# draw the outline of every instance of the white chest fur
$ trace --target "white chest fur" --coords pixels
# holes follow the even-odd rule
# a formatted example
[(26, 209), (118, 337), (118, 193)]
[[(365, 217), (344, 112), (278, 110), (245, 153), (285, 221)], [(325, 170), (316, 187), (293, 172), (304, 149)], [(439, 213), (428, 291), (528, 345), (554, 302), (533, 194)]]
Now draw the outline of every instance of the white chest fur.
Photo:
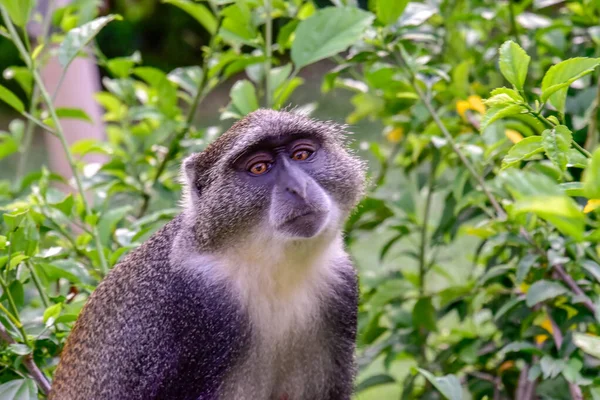
[(301, 241), (284, 246), (271, 240), (253, 240), (253, 243), (228, 250), (226, 256), (221, 255), (219, 264), (212, 264), (208, 272), (219, 279), (226, 279), (233, 287), (250, 318), (252, 333), (250, 351), (245, 360), (232, 371), (222, 390), (222, 398), (233, 399), (300, 399), (314, 397), (327, 383), (327, 372), (331, 370), (325, 348), (320, 311), (325, 298), (339, 279), (339, 265), (344, 265), (333, 261), (344, 256), (340, 238), (328, 241)]

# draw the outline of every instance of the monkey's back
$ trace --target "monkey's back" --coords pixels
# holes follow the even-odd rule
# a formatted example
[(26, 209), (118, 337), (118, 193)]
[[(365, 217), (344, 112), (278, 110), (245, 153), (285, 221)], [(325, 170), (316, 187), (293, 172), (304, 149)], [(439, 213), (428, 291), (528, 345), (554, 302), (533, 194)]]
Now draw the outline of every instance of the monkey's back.
[(210, 398), (215, 395), (232, 359), (240, 356), (247, 344), (248, 324), (226, 287), (207, 290), (207, 282), (201, 278), (189, 280), (169, 262), (172, 245), (181, 225), (181, 217), (177, 217), (156, 233), (139, 248), (124, 258), (99, 285), (86, 304), (68, 339), (56, 372), (50, 400), (108, 399), (139, 400), (158, 399), (198, 399), (198, 393), (203, 393)]

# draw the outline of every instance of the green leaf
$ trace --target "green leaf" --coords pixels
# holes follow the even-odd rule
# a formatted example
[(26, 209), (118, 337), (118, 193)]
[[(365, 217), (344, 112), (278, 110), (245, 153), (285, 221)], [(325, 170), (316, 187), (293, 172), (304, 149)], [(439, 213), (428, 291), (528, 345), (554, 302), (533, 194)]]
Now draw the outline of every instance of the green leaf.
[(588, 158), (579, 151), (573, 148), (571, 148), (568, 153), (567, 155), (568, 159), (568, 166), (571, 167), (582, 168), (586, 168), (588, 164)]
[(581, 267), (591, 276), (599, 283), (600, 283), (600, 265), (599, 265), (595, 262), (591, 260), (585, 260), (581, 262)]
[(522, 161), (527, 160), (536, 155), (544, 151), (542, 144), (542, 137), (538, 136), (530, 136), (513, 145), (504, 158), (502, 162), (502, 169), (508, 168), (517, 164)]
[(531, 268), (539, 258), (537, 255), (532, 254), (528, 254), (519, 261), (517, 267), (516, 278), (516, 282), (519, 284), (523, 282), (529, 272)]
[(218, 23), (216, 18), (208, 8), (202, 4), (193, 2), (188, 0), (163, 0), (163, 3), (172, 4), (183, 10), (190, 15), (195, 19), (213, 36), (216, 32), (218, 27)]
[(566, 362), (561, 359), (556, 359), (548, 355), (544, 355), (540, 361), (540, 365), (543, 375), (544, 379), (552, 379), (558, 376), (563, 370), (566, 366)]
[(508, 353), (513, 352), (525, 352), (535, 354), (542, 354), (542, 351), (532, 343), (524, 341), (514, 342), (510, 343), (501, 349), (499, 353), (500, 356), (503, 357)]
[(107, 211), (100, 216), (98, 223), (98, 232), (101, 240), (104, 245), (110, 245), (110, 239), (119, 221), (121, 221), (132, 209), (132, 207), (128, 205), (129, 206), (125, 206), (113, 209)]
[(12, 21), (17, 25), (21, 27), (25, 26), (29, 19), (30, 14), (36, 1), (33, 0), (0, 0), (0, 5), (5, 7)]
[(523, 113), (527, 109), (525, 107), (519, 104), (513, 104), (506, 107), (492, 107), (487, 110), (481, 122), (480, 131), (483, 132), (488, 125), (497, 120), (511, 116)]
[(47, 326), (51, 326), (59, 315), (62, 309), (62, 303), (58, 303), (50, 306), (44, 311), (43, 316), (43, 321), (46, 325)]
[(502, 108), (507, 107), (516, 103), (515, 99), (506, 93), (498, 93), (483, 101), (487, 106), (492, 107)]
[(51, 203), (50, 206), (59, 210), (64, 214), (69, 217), (72, 213), (74, 204), (74, 199), (72, 195), (73, 194), (68, 194), (62, 201), (55, 203)]
[(566, 194), (572, 197), (585, 197), (583, 188), (583, 184), (580, 182), (567, 182), (559, 185), (559, 186), (564, 192)]
[(29, 210), (28, 210), (21, 212), (7, 213), (3, 214), (3, 218), (6, 225), (8, 229), (8, 231), (13, 231), (20, 225), (23, 220), (24, 219), (25, 219), (29, 212)]
[(24, 113), (25, 109), (24, 105), (19, 98), (6, 88), (0, 84), (0, 100), (6, 103), (20, 113)]
[(191, 66), (189, 67), (184, 67), (178, 68), (174, 70), (168, 74), (168, 79), (173, 82), (182, 89), (189, 93), (190, 95), (195, 96), (200, 85), (202, 81), (203, 76), (203, 72), (201, 67), (195, 66)]
[(31, 353), (32, 352), (31, 348), (24, 344), (17, 343), (13, 343), (8, 346), (8, 347), (11, 352), (15, 354), (23, 356)]
[(4, 133), (0, 133), (0, 160), (15, 153), (19, 150), (19, 143), (11, 135)]
[(365, 29), (370, 25), (374, 18), (372, 14), (353, 7), (329, 7), (320, 10), (307, 19), (300, 22), (296, 30), (295, 37), (291, 50), (291, 57), (297, 69), (334, 55), (346, 49), (353, 44), (359, 41)]
[(543, 78), (541, 88), (541, 102), (549, 101), (560, 113), (564, 113), (567, 91), (568, 87), (574, 82), (584, 76), (592, 72), (600, 63), (600, 58), (592, 58), (578, 57), (563, 61), (549, 68)]
[(247, 4), (242, 1), (240, 1), (223, 9), (221, 13), (222, 17), (221, 27), (218, 34), (227, 42), (238, 48), (243, 44), (252, 45), (258, 40), (258, 33), (252, 19), (252, 14)]
[(600, 199), (600, 148), (597, 148), (592, 155), (592, 158), (588, 167), (584, 170), (583, 180), (584, 190), (587, 197), (593, 199)]
[(355, 392), (358, 393), (372, 387), (396, 382), (392, 376), (384, 374), (378, 374), (370, 377), (364, 380), (358, 385), (356, 387)]
[(377, 19), (385, 25), (389, 25), (395, 23), (402, 14), (408, 4), (409, 0), (376, 0), (375, 5)]
[(522, 90), (526, 77), (530, 60), (530, 58), (524, 50), (516, 43), (510, 40), (504, 43), (500, 48), (499, 53), (499, 63), (500, 69), (505, 78), (519, 90)]
[(573, 343), (584, 352), (600, 360), (600, 337), (584, 333), (574, 332), (573, 335)]
[(177, 91), (172, 82), (168, 79), (166, 74), (157, 68), (149, 67), (139, 67), (134, 69), (134, 74), (141, 78), (153, 88), (156, 90), (157, 99), (156, 99), (158, 107), (163, 113), (169, 117), (173, 117), (178, 113), (177, 104)]
[(493, 97), (498, 95), (503, 94), (508, 96), (514, 100), (514, 102), (521, 103), (525, 102), (525, 101), (522, 97), (516, 90), (504, 87), (500, 87), (502, 88), (497, 88), (492, 90), (490, 94), (492, 98)]
[(548, 129), (542, 132), (542, 143), (546, 154), (549, 159), (563, 171), (566, 171), (568, 160), (568, 152), (571, 147), (572, 137), (571, 131), (565, 125), (558, 125), (551, 129)]
[(557, 297), (566, 293), (568, 293), (568, 289), (562, 285), (554, 281), (540, 280), (531, 285), (528, 290), (526, 296), (526, 303), (530, 308), (541, 302)]
[(424, 328), (430, 331), (437, 331), (436, 320), (436, 311), (433, 305), (430, 297), (426, 297), (418, 300), (413, 309), (412, 315), (413, 317), (413, 325), (418, 328)]
[(420, 368), (417, 368), (420, 373), (446, 398), (450, 400), (463, 400), (463, 393), (461, 385), (459, 379), (455, 375), (451, 374), (441, 377), (437, 377), (428, 371)]
[(117, 15), (109, 15), (95, 19), (79, 27), (70, 30), (61, 44), (58, 51), (58, 59), (62, 66), (66, 68), (76, 57), (79, 52), (102, 30), (102, 28), (112, 21), (121, 19), (121, 17)]
[(511, 212), (515, 215), (531, 212), (537, 215), (555, 226), (559, 231), (568, 236), (572, 236), (575, 240), (579, 241), (583, 240), (583, 236), (585, 223), (584, 215), (574, 200), (566, 196), (534, 196), (525, 198), (516, 202), (513, 207)]
[(0, 399), (13, 400), (38, 400), (37, 391), (37, 387), (34, 381), (30, 379), (19, 379), (17, 380), (12, 380), (4, 383), (0, 385)]
[(57, 117), (65, 119), (77, 119), (89, 122), (90, 123), (94, 123), (90, 117), (84, 110), (76, 108), (56, 108)]
[(258, 109), (259, 105), (255, 88), (249, 80), (240, 80), (235, 83), (232, 88), (230, 94), (232, 103), (242, 116), (250, 113)]

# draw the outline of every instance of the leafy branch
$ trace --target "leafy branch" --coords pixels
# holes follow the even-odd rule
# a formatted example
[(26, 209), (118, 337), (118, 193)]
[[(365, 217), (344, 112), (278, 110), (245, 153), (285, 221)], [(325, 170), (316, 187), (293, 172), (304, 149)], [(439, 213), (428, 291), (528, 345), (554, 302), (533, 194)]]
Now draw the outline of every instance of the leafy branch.
[[(65, 136), (61, 123), (51, 98), (44, 84), (39, 72), (38, 68), (25, 47), (4, 6), (0, 6), (0, 12), (12, 39), (26, 65), (31, 72), (33, 76), (34, 81), (37, 86), (49, 112), (56, 129), (56, 135), (60, 142), (72, 172), (74, 180), (84, 208), (86, 216), (92, 216), (92, 210), (87, 200), (85, 191), (83, 187), (81, 178)], [(98, 255), (102, 274), (108, 273), (109, 268), (105, 257), (104, 250), (97, 227), (94, 224), (91, 229)]]

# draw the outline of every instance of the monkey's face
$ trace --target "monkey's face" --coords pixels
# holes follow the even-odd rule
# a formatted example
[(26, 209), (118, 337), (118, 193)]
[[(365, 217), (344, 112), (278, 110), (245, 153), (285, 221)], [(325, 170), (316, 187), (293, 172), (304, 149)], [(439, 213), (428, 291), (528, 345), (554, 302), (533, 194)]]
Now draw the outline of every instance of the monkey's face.
[(271, 230), (285, 237), (296, 238), (310, 238), (318, 235), (330, 221), (334, 206), (330, 197), (312, 175), (320, 169), (325, 167), (327, 155), (320, 142), (316, 138), (288, 136), (266, 139), (251, 148), (233, 162), (240, 184), (249, 188), (251, 193), (266, 193), (267, 198), (263, 200), (263, 214)]
[(364, 184), (364, 164), (347, 151), (343, 143), (343, 130), (337, 125), (315, 121), (301, 115), (267, 110), (260, 110), (247, 116), (219, 138), (202, 153), (191, 156), (183, 165), (188, 179), (188, 212), (194, 215), (201, 244), (210, 249), (254, 238), (257, 232), (291, 240), (303, 240), (318, 237), (326, 232), (338, 232), (347, 216), (362, 195)]

